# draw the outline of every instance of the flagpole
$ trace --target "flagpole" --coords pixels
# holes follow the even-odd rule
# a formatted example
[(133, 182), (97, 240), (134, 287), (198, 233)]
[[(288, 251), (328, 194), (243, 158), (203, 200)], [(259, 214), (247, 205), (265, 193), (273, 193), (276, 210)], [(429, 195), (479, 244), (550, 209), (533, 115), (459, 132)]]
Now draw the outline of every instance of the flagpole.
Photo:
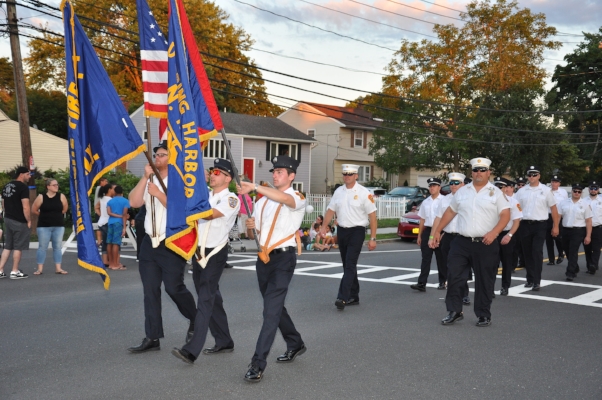
[(167, 194), (167, 189), (163, 181), (159, 172), (154, 164), (150, 155), (150, 149), (152, 149), (151, 138), (150, 121), (150, 117), (146, 117), (147, 148), (144, 153), (155, 175), (158, 179), (164, 193)]
[[(235, 183), (239, 186), (241, 186), (239, 175), (232, 155), (230, 146), (227, 140), (225, 129), (222, 128), (221, 131), (222, 138), (226, 148), (227, 157), (230, 161), (232, 166)], [(257, 233), (256, 228), (253, 228), (252, 230), (257, 247), (258, 251), (261, 251), (261, 247), (259, 241)], [(248, 205), (243, 196), (243, 200), (242, 202), (248, 215), (250, 216), (251, 212)]]

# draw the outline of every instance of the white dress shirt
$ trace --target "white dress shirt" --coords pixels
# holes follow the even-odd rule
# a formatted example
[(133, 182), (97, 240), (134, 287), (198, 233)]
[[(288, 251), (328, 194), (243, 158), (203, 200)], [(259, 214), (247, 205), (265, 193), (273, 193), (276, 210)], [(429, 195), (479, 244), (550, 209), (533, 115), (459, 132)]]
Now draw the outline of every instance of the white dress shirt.
[(586, 227), (586, 219), (592, 218), (592, 212), (590, 206), (586, 202), (581, 199), (574, 203), (572, 199), (566, 199), (559, 205), (558, 210), (562, 217), (562, 223), (563, 227), (569, 228)]
[[(288, 236), (298, 231), (304, 217), (306, 204), (306, 200), (300, 193), (295, 191), (291, 186), (283, 192), (290, 195), (295, 199), (295, 208), (290, 208), (283, 204), (278, 215), (270, 241), (269, 247)], [(277, 209), (280, 203), (271, 200), (264, 196), (257, 202), (252, 215), (255, 219), (261, 245), (265, 246), (268, 235)], [(293, 237), (278, 246), (279, 248), (291, 246), (296, 246), (296, 239)], [(263, 211), (263, 219), (262, 216), (262, 209)]]
[[(154, 198), (153, 204), (154, 202), (156, 234), (160, 241), (165, 239), (167, 214), (166, 209), (157, 198)], [(145, 230), (149, 236), (153, 236), (152, 215), (152, 210), (151, 201), (153, 197), (148, 192), (148, 181), (144, 193), (144, 199), (147, 211), (144, 224)], [(153, 173), (153, 182), (161, 192), (164, 192), (159, 182), (159, 180)], [(168, 187), (168, 179), (166, 176), (163, 180), (166, 188)]]
[[(451, 202), (454, 195), (450, 193), (449, 195), (443, 197), (439, 203), (437, 209), (436, 214), (437, 212), (437, 217), (441, 218), (449, 206)], [(456, 215), (446, 226), (443, 231), (447, 233), (458, 233), (457, 222), (458, 220)]]
[(450, 204), (451, 209), (457, 213), (458, 223), (458, 233), (463, 236), (470, 237), (482, 237), (492, 230), (498, 224), (500, 213), (504, 210), (510, 208), (510, 204), (503, 193), (489, 181), (478, 193), (472, 182), (459, 189), (454, 196)]
[(432, 227), (435, 219), (437, 216), (437, 212), (442, 199), (447, 196), (439, 195), (435, 199), (431, 196), (424, 200), (421, 204), (418, 214), (421, 218), (425, 220), (424, 225), (426, 227)]
[(376, 210), (374, 199), (370, 192), (364, 187), (356, 182), (352, 188), (347, 189), (345, 185), (340, 186), (334, 193), (332, 198), (327, 208), (336, 212), (338, 225), (345, 228), (349, 228), (359, 226), (367, 226), (369, 223), (368, 215)]
[[(201, 246), (203, 238), (206, 237), (205, 248), (215, 248), (225, 243), (229, 240), (229, 233), (234, 224), (241, 205), (237, 195), (226, 188), (218, 193), (211, 191), (209, 193), (209, 202), (212, 209), (215, 209), (224, 215), (222, 217), (210, 220), (198, 219), (198, 228), (199, 236), (198, 245)], [(205, 230), (209, 231), (205, 235)]]
[(556, 204), (556, 200), (550, 188), (540, 183), (534, 187), (527, 185), (520, 189), (514, 196), (520, 205), (523, 213), (523, 220), (543, 221), (548, 219), (549, 209)]
[(592, 226), (594, 227), (602, 225), (602, 200), (599, 195), (594, 198), (589, 197), (582, 200), (587, 204), (589, 204), (592, 212)]
[(511, 215), (509, 223), (506, 226), (503, 230), (504, 231), (510, 231), (512, 227), (515, 220), (517, 219), (521, 219), (523, 218), (523, 214), (519, 204), (515, 197), (513, 196), (510, 197), (506, 196), (510, 204)]
[[(563, 189), (559, 188), (558, 190), (552, 190), (552, 194), (553, 194), (556, 200), (556, 201), (557, 206), (561, 202), (565, 200), (570, 197), (567, 191)], [(549, 211), (550, 213), (552, 212), (550, 211)]]

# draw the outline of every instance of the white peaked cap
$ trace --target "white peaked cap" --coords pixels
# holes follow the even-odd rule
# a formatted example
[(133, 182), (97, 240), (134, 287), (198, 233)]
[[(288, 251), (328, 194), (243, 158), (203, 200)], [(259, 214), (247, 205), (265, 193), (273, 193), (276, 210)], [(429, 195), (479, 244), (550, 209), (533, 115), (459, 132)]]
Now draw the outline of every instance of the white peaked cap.
[(484, 167), (489, 169), (491, 162), (492, 161), (488, 159), (483, 157), (479, 157), (471, 160), (470, 161), (472, 168), (479, 167)]
[(358, 173), (359, 167), (358, 165), (350, 164), (343, 164), (342, 167), (342, 172), (345, 173)]

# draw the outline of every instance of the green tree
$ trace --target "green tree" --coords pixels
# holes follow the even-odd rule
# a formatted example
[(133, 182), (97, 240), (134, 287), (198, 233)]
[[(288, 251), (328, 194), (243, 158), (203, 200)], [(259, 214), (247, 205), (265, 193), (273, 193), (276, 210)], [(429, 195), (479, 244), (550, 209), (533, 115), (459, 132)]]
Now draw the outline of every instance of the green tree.
[(12, 98), (14, 94), (14, 76), (12, 62), (6, 57), (2, 57), (0, 60), (0, 109), (6, 112), (8, 109), (8, 104)]
[[(482, 144), (477, 141), (496, 142), (515, 142), (526, 135), (515, 135), (510, 131), (503, 131), (466, 124), (484, 124), (512, 128), (521, 126), (519, 121), (527, 115), (482, 114), (478, 107), (502, 108), (502, 104), (514, 103), (529, 112), (542, 89), (546, 71), (541, 67), (544, 50), (558, 48), (561, 44), (550, 39), (556, 32), (555, 28), (547, 26), (544, 14), (534, 14), (528, 9), (519, 9), (516, 1), (498, 0), (489, 2), (475, 0), (467, 5), (467, 10), (460, 15), (465, 24), (461, 27), (451, 25), (435, 25), (434, 32), (439, 38), (435, 41), (423, 40), (419, 43), (402, 40), (401, 47), (387, 68), (389, 75), (383, 78), (382, 97), (374, 98), (372, 111), (384, 121), (383, 126), (397, 131), (377, 129), (370, 149), (378, 165), (391, 172), (402, 172), (410, 168), (436, 170), (441, 168), (461, 171), (472, 156), (508, 152), (498, 145)], [(529, 122), (532, 130), (545, 130), (546, 122), (538, 117)], [(514, 158), (509, 164), (517, 163), (522, 158)]]
[[(214, 3), (207, 0), (185, 0), (186, 10), (200, 50), (211, 55), (202, 54), (218, 106), (232, 112), (266, 116), (275, 116), (281, 112), (281, 108), (270, 103), (266, 95), (255, 90), (265, 91), (264, 81), (253, 60), (242, 53), (249, 49), (253, 42), (245, 31), (227, 22), (228, 15)], [(110, 0), (84, 1), (73, 0), (74, 8), (101, 60), (118, 93), (129, 103), (135, 105), (142, 104), (143, 98), (138, 41), (138, 30), (135, 0), (127, 0), (116, 3)], [(28, 71), (28, 83), (31, 87), (64, 90), (64, 50), (61, 46), (62, 39), (47, 33), (40, 39), (29, 40), (30, 54), (25, 60)], [(149, 5), (163, 32), (167, 34), (168, 3), (161, 0), (150, 0)], [(237, 64), (217, 57), (234, 60), (243, 64)]]
[[(67, 99), (64, 92), (56, 91), (49, 91), (42, 89), (28, 89), (26, 92), (30, 122), (31, 126), (35, 125), (41, 130), (62, 138), (67, 138)], [(9, 101), (7, 113), (11, 119), (18, 121), (18, 114), (16, 100), (14, 97)]]
[(598, 47), (602, 40), (602, 28), (596, 33), (584, 33), (585, 39), (577, 46), (575, 50), (564, 57), (566, 65), (557, 65), (551, 80), (555, 84), (547, 94), (546, 101), (551, 108), (567, 111), (579, 111), (583, 113), (556, 114), (555, 118), (566, 126), (571, 133), (583, 134), (577, 136), (581, 142), (586, 143), (596, 142), (594, 145), (579, 146), (581, 157), (590, 163), (590, 178), (602, 179), (602, 166), (601, 123), (602, 113), (590, 112), (586, 111), (602, 109), (602, 50)]

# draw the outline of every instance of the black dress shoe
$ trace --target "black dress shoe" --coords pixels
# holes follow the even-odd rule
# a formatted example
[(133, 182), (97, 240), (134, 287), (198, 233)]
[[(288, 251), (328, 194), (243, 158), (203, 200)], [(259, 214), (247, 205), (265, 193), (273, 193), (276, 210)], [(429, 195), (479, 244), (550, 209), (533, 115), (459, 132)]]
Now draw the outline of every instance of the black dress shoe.
[(470, 305), (471, 303), (470, 297), (469, 296), (465, 296), (467, 297), (464, 297), (462, 301), (463, 305)]
[(233, 268), (233, 265), (231, 265), (227, 263), (226, 262), (225, 268)]
[(196, 357), (189, 353), (187, 350), (183, 349), (174, 348), (171, 353), (176, 357), (189, 364), (193, 364), (196, 359)]
[(251, 363), (247, 372), (244, 377), (245, 381), (255, 383), (260, 382), (263, 376), (263, 370), (262, 370), (255, 364)]
[(135, 347), (131, 347), (127, 350), (133, 353), (142, 353), (147, 351), (160, 350), (160, 343), (159, 339), (154, 339), (144, 338), (140, 345)]
[(346, 306), (360, 305), (359, 300), (360, 299), (351, 298), (346, 302)]
[(504, 296), (508, 295), (508, 289), (506, 288), (502, 288), (500, 291), (500, 295)]
[(524, 286), (526, 288), (531, 288), (535, 285), (531, 282), (527, 282)]
[(458, 313), (453, 311), (450, 311), (448, 315), (441, 321), (443, 325), (450, 325), (459, 320), (463, 320), (463, 313), (461, 312)]
[(222, 353), (228, 353), (233, 352), (234, 348), (233, 346), (224, 347), (215, 345), (214, 347), (209, 348), (205, 348), (202, 352), (207, 355), (217, 354)]
[(445, 290), (446, 288), (446, 284), (444, 283), (439, 283), (438, 288), (437, 286), (437, 290)]
[(575, 279), (572, 277), (568, 277), (568, 275), (565, 279), (567, 280), (565, 281), (569, 281), (571, 282)]
[(564, 260), (564, 256), (563, 255), (559, 255), (556, 261), (557, 264), (561, 264), (563, 261)]
[(552, 260), (550, 261), (545, 265), (553, 266), (556, 265), (554, 261)]
[(279, 363), (289, 363), (295, 360), (296, 357), (305, 353), (307, 349), (304, 343), (301, 347), (296, 350), (288, 350), (282, 355), (278, 357), (277, 357), (276, 361)]
[(338, 310), (344, 310), (346, 303), (345, 301), (341, 299), (337, 299), (335, 302), (335, 306), (336, 306)]
[(540, 285), (538, 284), (533, 284), (532, 289), (532, 291), (539, 291), (540, 289)]
[(411, 289), (416, 290), (423, 292), (427, 291), (426, 290), (426, 284), (421, 283), (417, 283), (417, 284), (410, 285)]
[(491, 318), (485, 317), (479, 317), (478, 321), (476, 324), (477, 327), (486, 327), (491, 325)]

